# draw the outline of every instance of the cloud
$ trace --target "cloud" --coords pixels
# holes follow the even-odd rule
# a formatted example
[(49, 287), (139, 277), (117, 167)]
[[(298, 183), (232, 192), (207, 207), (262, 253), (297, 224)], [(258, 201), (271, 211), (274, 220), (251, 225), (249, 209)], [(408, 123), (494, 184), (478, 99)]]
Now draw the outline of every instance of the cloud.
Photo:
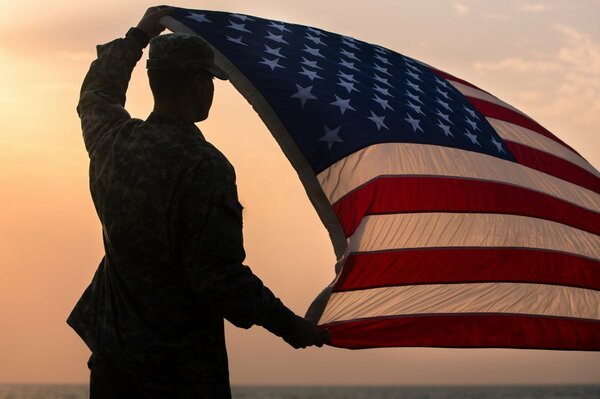
[(474, 62), (474, 69), (480, 72), (497, 71), (503, 70), (507, 71), (525, 73), (540, 73), (545, 74), (551, 72), (558, 72), (563, 70), (563, 66), (558, 62), (551, 60), (529, 60), (518, 57), (510, 57), (497, 62), (486, 63), (482, 62)]
[(527, 3), (523, 4), (520, 4), (520, 9), (523, 11), (536, 13), (543, 12), (549, 9), (550, 8), (546, 5), (541, 3)]
[(462, 16), (463, 16), (469, 13), (470, 10), (468, 6), (464, 4), (460, 3), (455, 3), (454, 2), (453, 7), (455, 14)]

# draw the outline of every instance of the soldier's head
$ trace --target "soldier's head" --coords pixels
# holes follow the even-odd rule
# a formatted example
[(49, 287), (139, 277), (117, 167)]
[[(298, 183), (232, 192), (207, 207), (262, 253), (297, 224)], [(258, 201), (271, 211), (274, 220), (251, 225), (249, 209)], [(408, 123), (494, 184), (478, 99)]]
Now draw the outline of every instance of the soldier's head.
[(214, 64), (214, 54), (209, 44), (196, 35), (174, 33), (157, 36), (151, 40), (147, 67), (150, 86), (156, 104), (178, 106), (183, 104), (193, 107), (194, 121), (200, 121), (206, 119), (212, 103), (214, 90), (213, 78), (228, 79), (227, 74), (220, 68)]

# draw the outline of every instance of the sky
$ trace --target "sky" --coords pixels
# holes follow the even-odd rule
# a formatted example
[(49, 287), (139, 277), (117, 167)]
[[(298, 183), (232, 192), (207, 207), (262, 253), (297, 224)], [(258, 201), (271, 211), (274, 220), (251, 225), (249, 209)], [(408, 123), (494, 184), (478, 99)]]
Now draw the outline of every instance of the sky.
[[(88, 190), (88, 159), (75, 109), (81, 82), (95, 54), (95, 46), (123, 36), (129, 27), (135, 26), (148, 6), (157, 5), (146, 1), (124, 2), (119, 0), (87, 1), (0, 0), (0, 382), (36, 383), (86, 383), (90, 375), (86, 363), (90, 351), (64, 321), (94, 273), (103, 254), (101, 231)], [(332, 1), (217, 1), (205, 0), (170, 3), (179, 7), (237, 12), (317, 27), (381, 45), (468, 80), (522, 110), (581, 153), (594, 167), (600, 168), (600, 147), (597, 143), (600, 116), (600, 0), (542, 1), (483, 0), (461, 1), (431, 0), (413, 1), (375, 0), (368, 2)], [(600, 383), (600, 353), (533, 350), (409, 348), (374, 349), (355, 351), (333, 348), (294, 350), (259, 326), (244, 330), (226, 325), (232, 384), (435, 384), (497, 384)], [(239, 197), (244, 207), (244, 236), (247, 255), (246, 263), (296, 313), (303, 314), (316, 294), (333, 279), (335, 258), (329, 239), (291, 166), (252, 108), (228, 82), (216, 81), (215, 101), (208, 120), (198, 125), (207, 139), (223, 151), (237, 169)], [(131, 79), (126, 107), (132, 116), (145, 119), (153, 107), (144, 67), (147, 48)]]

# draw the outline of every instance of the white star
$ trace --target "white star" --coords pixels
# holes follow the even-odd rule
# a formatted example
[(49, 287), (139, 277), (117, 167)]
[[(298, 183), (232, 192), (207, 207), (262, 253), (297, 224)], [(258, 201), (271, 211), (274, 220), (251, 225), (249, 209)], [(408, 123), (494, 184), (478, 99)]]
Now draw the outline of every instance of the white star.
[(436, 76), (434, 76), (434, 78), (438, 84), (442, 85), (443, 86), (448, 86), (448, 83), (444, 80), (441, 79)]
[(311, 61), (305, 58), (305, 57), (301, 57), (303, 61), (299, 62), (304, 65), (308, 66), (312, 68), (319, 69), (324, 69), (320, 67), (319, 67), (317, 63), (317, 61)]
[(344, 49), (342, 49), (341, 52), (342, 55), (354, 60), (359, 61), (360, 63), (360, 59), (356, 56), (354, 52), (351, 52)]
[(388, 75), (393, 76), (387, 70), (387, 68), (385, 68), (377, 64), (375, 64), (374, 67), (376, 70), (382, 73), (384, 73)]
[(465, 122), (471, 126), (473, 130), (480, 130), (476, 122), (475, 122), (471, 120), (467, 117), (465, 120)]
[(271, 48), (267, 45), (265, 45), (265, 52), (266, 52), (277, 57), (284, 58), (288, 58), (286, 57), (280, 53), (281, 48)]
[(334, 129), (329, 129), (326, 125), (322, 125), (324, 126), (325, 135), (318, 139), (318, 141), (326, 142), (330, 150), (334, 144), (337, 143), (341, 143), (345, 142), (338, 136), (338, 134), (341, 128), (341, 126), (338, 127)]
[(323, 79), (322, 77), (318, 75), (317, 71), (313, 71), (309, 70), (304, 67), (301, 67), (302, 69), (303, 70), (298, 73), (307, 76), (311, 81), (315, 79)]
[(276, 69), (277, 68), (284, 68), (284, 67), (278, 64), (279, 60), (278, 58), (271, 60), (268, 59), (263, 57), (261, 61), (258, 63), (264, 64), (270, 67), (272, 71)]
[(281, 23), (272, 21), (269, 23), (269, 27), (280, 30), (282, 32), (284, 31), (291, 32), (290, 30), (286, 28), (284, 23)]
[(242, 42), (243, 37), (241, 35), (239, 38), (229, 37), (231, 36), (226, 36), (226, 39), (229, 41), (242, 45), (247, 46), (247, 44)]
[(409, 81), (405, 82), (414, 90), (419, 92), (424, 93), (420, 88), (421, 87), (417, 84), (413, 83)]
[(412, 126), (413, 130), (415, 133), (419, 130), (422, 132), (423, 132), (423, 130), (420, 126), (420, 120), (418, 119), (414, 119), (410, 114), (406, 114), (408, 115), (408, 118), (403, 119), (406, 121)]
[(419, 75), (411, 71), (407, 71), (406, 74), (410, 76), (414, 79), (418, 81), (422, 81), (422, 80), (419, 76)]
[(413, 110), (419, 114), (421, 114), (425, 115), (425, 113), (421, 110), (421, 106), (419, 106), (408, 101), (407, 106), (412, 108)]
[(185, 17), (193, 20), (196, 22), (200, 23), (205, 22), (211, 23), (213, 21), (211, 21), (207, 18), (206, 18), (205, 14), (197, 14), (192, 13), (192, 14)]
[(232, 13), (231, 16), (243, 20), (241, 21), (245, 21), (249, 20), (252, 21), (255, 19), (243, 14), (240, 14)]
[(436, 98), (436, 102), (438, 102), (441, 106), (445, 108), (449, 111), (452, 111), (451, 106), (450, 108), (449, 103), (444, 101), (439, 98)]
[(311, 32), (313, 34), (318, 35), (320, 36), (325, 34), (320, 30), (311, 27), (307, 27), (307, 30)]
[(390, 92), (389, 94), (389, 89), (380, 87), (378, 85), (374, 85), (376, 86), (372, 89), (382, 94), (383, 95), (387, 96), (391, 96)]
[(473, 134), (472, 133), (467, 131), (468, 132), (464, 135), (466, 136), (471, 140), (473, 144), (476, 144), (480, 146), (482, 145), (477, 141), (477, 136)]
[(283, 35), (277, 35), (269, 31), (267, 34), (266, 39), (269, 39), (279, 43), (288, 44), (289, 44), (284, 38), (283, 40)]
[(303, 51), (310, 53), (311, 55), (320, 57), (325, 58), (325, 56), (321, 54), (319, 49), (317, 48), (312, 48), (305, 45), (305, 49), (304, 47)]
[(415, 101), (420, 102), (418, 103), (423, 104), (423, 102), (421, 101), (419, 96), (411, 93), (410, 91), (406, 90), (405, 91), (406, 95), (408, 96)]
[(403, 56), (403, 59), (406, 64), (409, 64), (416, 65), (416, 62), (412, 59), (405, 56)]
[(232, 29), (244, 32), (248, 32), (251, 33), (251, 31), (245, 28), (245, 24), (243, 23), (236, 23), (232, 21), (228, 21), (229, 23), (230, 24), (226, 27)]
[(380, 104), (384, 111), (389, 108), (389, 109), (393, 110), (393, 108), (388, 104), (388, 100), (382, 99), (375, 95), (373, 99), (373, 101), (374, 101)]
[(447, 91), (444, 91), (437, 87), (436, 86), (436, 91), (440, 94), (447, 99), (449, 99), (449, 96)]
[(386, 78), (380, 77), (379, 75), (375, 74), (374, 79), (378, 81), (383, 84), (385, 84), (389, 86), (393, 86), (388, 82), (388, 79)]
[(335, 101), (329, 104), (332, 105), (339, 107), (340, 110), (342, 114), (343, 115), (345, 111), (349, 109), (355, 111), (355, 110), (350, 104), (350, 99), (343, 99), (335, 95), (336, 101)]
[(337, 84), (343, 87), (350, 93), (353, 91), (361, 92), (358, 89), (354, 88), (354, 83), (346, 81), (340, 78), (338, 78), (339, 82)]
[(376, 124), (378, 131), (380, 131), (382, 127), (388, 130), (389, 130), (387, 126), (384, 124), (384, 120), (385, 116), (380, 116), (376, 115), (373, 111), (370, 111), (372, 115), (367, 118), (371, 120)]
[(442, 121), (438, 121), (437, 127), (438, 125), (443, 131), (446, 136), (452, 136), (453, 138), (453, 135), (450, 130), (450, 127), (452, 126), (444, 124)]
[(452, 124), (452, 121), (450, 121), (449, 116), (451, 115), (447, 114), (446, 114), (439, 110), (437, 110), (436, 115), (437, 115), (441, 118), (445, 120), (449, 123)]
[(374, 46), (374, 51), (375, 51), (380, 54), (388, 54), (389, 52), (389, 50), (385, 48), (378, 46)]
[(465, 105), (463, 105), (463, 107), (474, 119), (479, 120), (479, 118), (476, 112), (472, 110), (472, 109)]
[(502, 143), (497, 141), (496, 140), (493, 136), (491, 142), (496, 146), (497, 151), (500, 153), (506, 153), (506, 152), (502, 146)]
[(419, 68), (412, 64), (405, 63), (404, 65), (408, 68), (410, 68), (413, 72), (417, 73), (421, 73), (421, 70)]
[(354, 63), (352, 62), (347, 61), (342, 59), (343, 60), (340, 60), (339, 64), (344, 67), (351, 69), (357, 70), (358, 72), (358, 68), (354, 66)]
[(348, 46), (349, 47), (355, 50), (360, 50), (356, 44), (352, 42), (348, 41), (344, 39), (342, 39), (342, 45)]
[(317, 97), (312, 94), (311, 91), (313, 87), (312, 85), (305, 88), (297, 84), (296, 83), (297, 92), (291, 96), (289, 97), (293, 98), (297, 98), (300, 99), (302, 107), (304, 108), (306, 101), (309, 100), (317, 99)]
[(358, 81), (354, 78), (354, 74), (346, 74), (342, 72), (339, 72), (337, 75), (344, 79), (345, 79), (349, 81), (358, 83)]
[(392, 65), (387, 58), (382, 56), (383, 55), (376, 54), (375, 57), (378, 61), (385, 65)]
[(324, 45), (324, 44), (319, 36), (313, 36), (309, 33), (306, 33), (308, 34), (304, 37), (308, 40), (310, 40), (315, 44), (320, 45)]

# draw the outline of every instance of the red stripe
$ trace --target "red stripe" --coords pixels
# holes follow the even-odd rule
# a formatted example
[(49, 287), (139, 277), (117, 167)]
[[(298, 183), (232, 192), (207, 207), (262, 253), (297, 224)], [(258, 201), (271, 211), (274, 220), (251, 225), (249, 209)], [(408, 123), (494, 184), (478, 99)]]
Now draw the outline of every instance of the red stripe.
[(512, 214), (540, 218), (562, 223), (595, 234), (600, 234), (600, 214), (543, 194), (526, 189), (501, 183), (455, 178), (431, 177), (379, 177), (347, 195), (334, 204), (334, 210), (348, 238), (352, 234), (366, 215), (379, 214), (422, 212), (456, 212)]
[(600, 179), (588, 171), (572, 163), (554, 155), (514, 142), (505, 141), (510, 151), (519, 163), (529, 167), (565, 180), (574, 183), (600, 194)]
[(483, 100), (471, 97), (466, 97), (478, 111), (487, 117), (498, 119), (512, 123), (531, 130), (538, 133), (559, 143), (574, 152), (577, 153), (576, 151), (532, 119), (508, 108)]
[(510, 248), (434, 248), (432, 249), (418, 249), (352, 254), (348, 257), (333, 288), (335, 292), (391, 286), (419, 284), (468, 283), (489, 282), (512, 282), (563, 285), (596, 290), (600, 290), (600, 262), (579, 256), (563, 253), (532, 249)]
[(600, 321), (594, 320), (573, 319), (533, 316), (491, 314), (449, 314), (382, 318), (327, 324), (319, 327), (328, 329), (332, 346), (355, 349), (377, 347), (480, 347), (513, 348), (578, 350), (600, 350)]

